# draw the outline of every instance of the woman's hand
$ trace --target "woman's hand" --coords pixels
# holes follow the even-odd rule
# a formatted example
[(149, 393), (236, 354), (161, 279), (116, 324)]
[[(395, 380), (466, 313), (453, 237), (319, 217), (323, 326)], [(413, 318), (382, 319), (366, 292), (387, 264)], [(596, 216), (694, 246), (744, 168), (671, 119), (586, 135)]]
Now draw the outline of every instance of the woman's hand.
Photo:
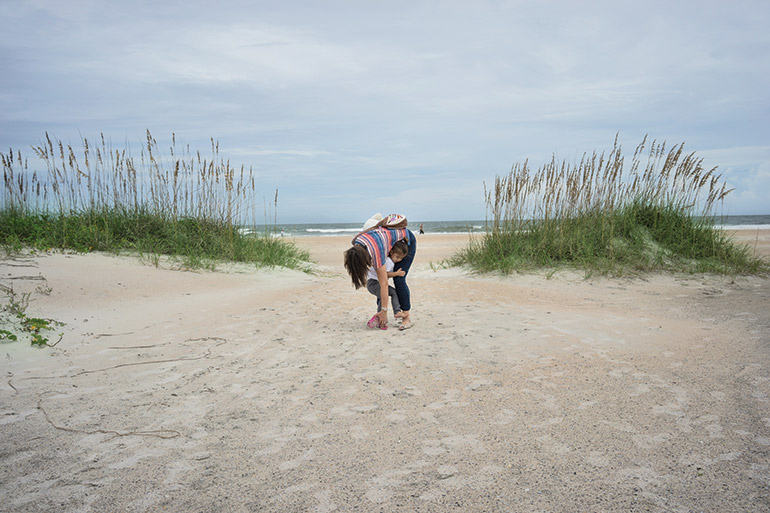
[(382, 326), (386, 326), (388, 321), (388, 314), (387, 309), (383, 309), (379, 311), (377, 315), (379, 316), (380, 324)]

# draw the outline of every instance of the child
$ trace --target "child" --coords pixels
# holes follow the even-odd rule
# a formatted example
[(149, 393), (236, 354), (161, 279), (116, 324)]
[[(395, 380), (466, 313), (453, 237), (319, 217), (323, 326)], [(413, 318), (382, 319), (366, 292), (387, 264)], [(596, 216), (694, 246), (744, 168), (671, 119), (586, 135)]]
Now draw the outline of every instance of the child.
[[(403, 241), (399, 241), (394, 244), (385, 261), (385, 264), (388, 278), (405, 275), (405, 270), (394, 271), (394, 265), (402, 260), (408, 255), (408, 248)], [(382, 309), (380, 294), (380, 285), (377, 276), (376, 271), (373, 267), (369, 269), (367, 276), (367, 290), (377, 297), (377, 310), (378, 314)], [(398, 317), (401, 311), (400, 302), (395, 287), (388, 285), (388, 294), (390, 298), (395, 316)], [(380, 324), (378, 315), (376, 313), (370, 320), (367, 325), (371, 328), (379, 327), (382, 329), (387, 329), (387, 324)], [(387, 310), (387, 304), (384, 309)]]

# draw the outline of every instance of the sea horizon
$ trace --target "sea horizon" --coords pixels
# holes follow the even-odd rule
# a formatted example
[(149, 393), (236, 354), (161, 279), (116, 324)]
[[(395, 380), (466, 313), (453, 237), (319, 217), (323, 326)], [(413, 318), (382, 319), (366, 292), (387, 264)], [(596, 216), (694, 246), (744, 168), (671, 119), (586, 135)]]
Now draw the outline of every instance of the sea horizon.
[[(285, 223), (243, 226), (244, 230), (263, 234), (266, 230), (278, 236), (297, 237), (356, 235), (361, 230), (363, 222), (359, 223)], [(485, 232), (487, 222), (483, 220), (427, 221), (419, 221), (409, 222), (409, 229), (418, 234), (422, 224), (425, 234), (476, 234)], [(760, 229), (770, 229), (770, 215), (736, 215), (732, 216), (720, 216), (715, 224), (722, 227), (737, 230)]]

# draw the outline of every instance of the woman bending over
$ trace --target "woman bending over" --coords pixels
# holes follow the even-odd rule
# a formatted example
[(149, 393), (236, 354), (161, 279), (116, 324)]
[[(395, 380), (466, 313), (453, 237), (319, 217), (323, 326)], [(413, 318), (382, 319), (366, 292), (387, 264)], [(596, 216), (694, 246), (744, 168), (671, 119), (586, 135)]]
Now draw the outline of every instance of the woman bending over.
[(360, 233), (352, 241), (352, 247), (344, 252), (344, 264), (356, 289), (367, 286), (367, 275), (370, 268), (375, 270), (379, 287), (379, 297), (383, 308), (377, 314), (381, 326), (387, 326), (388, 284), (388, 277), (385, 262), (395, 243), (402, 240), (406, 243), (408, 251), (401, 261), (395, 264), (395, 271), (404, 270), (403, 276), (394, 276), (394, 284), (402, 311), (395, 316), (402, 319), (402, 323), (399, 329), (404, 330), (411, 327), (410, 312), (410, 292), (406, 283), (406, 279), (416, 251), (416, 240), (413, 233), (407, 229), (389, 229), (381, 227), (377, 227), (371, 230)]

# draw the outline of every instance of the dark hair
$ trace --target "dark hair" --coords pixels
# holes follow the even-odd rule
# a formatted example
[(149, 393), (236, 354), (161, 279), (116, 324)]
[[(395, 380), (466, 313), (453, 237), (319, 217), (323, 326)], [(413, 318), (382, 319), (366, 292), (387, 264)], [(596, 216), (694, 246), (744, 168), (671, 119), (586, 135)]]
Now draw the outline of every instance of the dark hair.
[(395, 252), (404, 256), (405, 258), (408, 254), (409, 250), (408, 246), (404, 240), (399, 240), (392, 245), (391, 252)]
[(346, 269), (351, 277), (352, 282), (356, 289), (366, 286), (368, 268), (371, 268), (372, 260), (370, 255), (365, 247), (359, 244), (355, 244), (344, 252), (344, 264)]

